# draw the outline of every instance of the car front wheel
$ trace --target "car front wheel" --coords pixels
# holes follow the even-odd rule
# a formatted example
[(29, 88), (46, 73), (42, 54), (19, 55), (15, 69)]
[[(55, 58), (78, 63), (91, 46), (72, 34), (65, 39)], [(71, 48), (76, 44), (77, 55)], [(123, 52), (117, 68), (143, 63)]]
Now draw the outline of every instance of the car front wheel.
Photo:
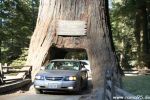
[(75, 85), (77, 86), (75, 90), (75, 94), (81, 94), (82, 88), (82, 84), (81, 79), (78, 83), (78, 84)]
[(39, 89), (35, 89), (36, 94), (42, 94), (43, 92), (43, 91)]

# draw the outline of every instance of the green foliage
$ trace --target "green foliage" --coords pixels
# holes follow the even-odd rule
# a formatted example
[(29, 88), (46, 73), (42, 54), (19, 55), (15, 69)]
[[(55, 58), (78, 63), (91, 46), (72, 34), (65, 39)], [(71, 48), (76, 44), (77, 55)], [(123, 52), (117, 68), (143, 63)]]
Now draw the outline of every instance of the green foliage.
[[(150, 53), (150, 45), (149, 43), (148, 45), (148, 40), (150, 44), (150, 36), (149, 38), (143, 38), (149, 36), (150, 30), (147, 28), (146, 28), (150, 22), (147, 20), (148, 16), (150, 13), (150, 4), (148, 0), (142, 1), (144, 0), (122, 0), (119, 2), (113, 2), (113, 8), (110, 10), (111, 18), (112, 25), (113, 37), (117, 53), (120, 61), (120, 65), (124, 68), (132, 68), (132, 66), (137, 67), (150, 67), (150, 61), (149, 57)], [(147, 8), (147, 12), (143, 12), (146, 10)], [(145, 20), (146, 15), (147, 17)], [(145, 49), (146, 47), (146, 51)]]
[(1, 49), (0, 56), (0, 62), (5, 63), (7, 62), (9, 64), (17, 60), (14, 59), (22, 60), (24, 61), (25, 59), (20, 58), (24, 52), (22, 49), (27, 48), (29, 47), (29, 43), (30, 39), (31, 36), (33, 31), (33, 27), (35, 27), (35, 23), (32, 22), (35, 21), (37, 15), (37, 11), (38, 5), (39, 4), (38, 0), (33, 0), (35, 1), (34, 8), (34, 15), (33, 17), (32, 6), (32, 1), (30, 0), (2, 0), (1, 4), (0, 5), (1, 12), (0, 17), (1, 21), (2, 21), (0, 29), (0, 51)]
[(22, 49), (22, 54), (20, 55), (19, 56), (17, 59), (13, 60), (10, 66), (16, 66), (25, 65), (27, 59), (28, 51), (27, 53), (28, 49), (27, 48), (23, 48), (25, 49)]
[(124, 6), (120, 4), (118, 3), (116, 4), (112, 4), (114, 5), (112, 9), (111, 10), (111, 19), (112, 25), (113, 37), (115, 45), (119, 60), (120, 60), (120, 65), (124, 68), (131, 68), (133, 65), (130, 63), (136, 60), (137, 59), (136, 56), (136, 51), (135, 53), (134, 48), (136, 48), (136, 45), (134, 36), (133, 32), (134, 30), (132, 26), (133, 26), (132, 22), (134, 21), (132, 20), (128, 17), (124, 16), (124, 13), (120, 12), (122, 11), (122, 6), (124, 7)]

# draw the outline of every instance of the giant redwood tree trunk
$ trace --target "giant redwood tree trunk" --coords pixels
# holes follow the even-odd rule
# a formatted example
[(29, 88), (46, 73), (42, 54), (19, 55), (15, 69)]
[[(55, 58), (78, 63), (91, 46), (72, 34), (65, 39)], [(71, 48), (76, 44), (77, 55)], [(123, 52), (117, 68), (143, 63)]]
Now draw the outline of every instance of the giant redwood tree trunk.
[[(34, 31), (34, 33), (31, 39), (28, 57), (27, 62), (27, 64), (32, 65), (34, 66), (33, 71), (34, 69), (34, 74), (40, 67), (40, 66), (44, 64), (48, 58), (48, 57), (52, 55), (53, 51), (50, 54), (51, 47), (54, 46), (58, 48), (82, 48), (86, 50), (91, 64), (92, 73), (93, 77), (93, 81), (94, 87), (101, 87), (103, 86), (104, 76), (105, 69), (111, 66), (114, 61), (114, 57), (111, 42), (111, 37), (110, 33), (108, 19), (107, 21), (108, 15), (108, 9), (107, 5), (108, 1), (106, 0), (40, 0), (40, 3), (38, 17), (36, 27)], [(58, 37), (56, 28), (59, 20), (78, 20), (85, 21), (87, 24), (87, 32), (85, 36), (73, 36), (75, 37), (67, 36), (59, 36)]]

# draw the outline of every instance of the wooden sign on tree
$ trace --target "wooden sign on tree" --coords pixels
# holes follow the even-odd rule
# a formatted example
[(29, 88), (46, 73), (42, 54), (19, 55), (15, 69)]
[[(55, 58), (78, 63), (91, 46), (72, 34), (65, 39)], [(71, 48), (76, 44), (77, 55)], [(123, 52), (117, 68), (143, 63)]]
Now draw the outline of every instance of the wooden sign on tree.
[(59, 20), (57, 24), (57, 26), (56, 31), (57, 35), (68, 36), (79, 36), (86, 35), (86, 22), (85, 21), (75, 20)]

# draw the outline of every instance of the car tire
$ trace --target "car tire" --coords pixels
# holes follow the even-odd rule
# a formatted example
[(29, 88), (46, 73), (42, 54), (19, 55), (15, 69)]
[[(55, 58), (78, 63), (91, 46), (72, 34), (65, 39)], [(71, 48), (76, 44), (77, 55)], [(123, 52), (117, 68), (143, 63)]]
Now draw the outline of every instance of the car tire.
[(43, 91), (39, 89), (35, 89), (36, 94), (42, 94), (43, 92)]
[(84, 85), (86, 86), (84, 86), (84, 90), (88, 89), (88, 81), (87, 79)]
[(82, 84), (81, 80), (83, 79), (81, 79), (79, 84), (77, 86), (79, 87), (75, 90), (75, 94), (80, 95), (82, 90)]
[(79, 89), (75, 91), (75, 94), (80, 95), (81, 93), (81, 86)]

